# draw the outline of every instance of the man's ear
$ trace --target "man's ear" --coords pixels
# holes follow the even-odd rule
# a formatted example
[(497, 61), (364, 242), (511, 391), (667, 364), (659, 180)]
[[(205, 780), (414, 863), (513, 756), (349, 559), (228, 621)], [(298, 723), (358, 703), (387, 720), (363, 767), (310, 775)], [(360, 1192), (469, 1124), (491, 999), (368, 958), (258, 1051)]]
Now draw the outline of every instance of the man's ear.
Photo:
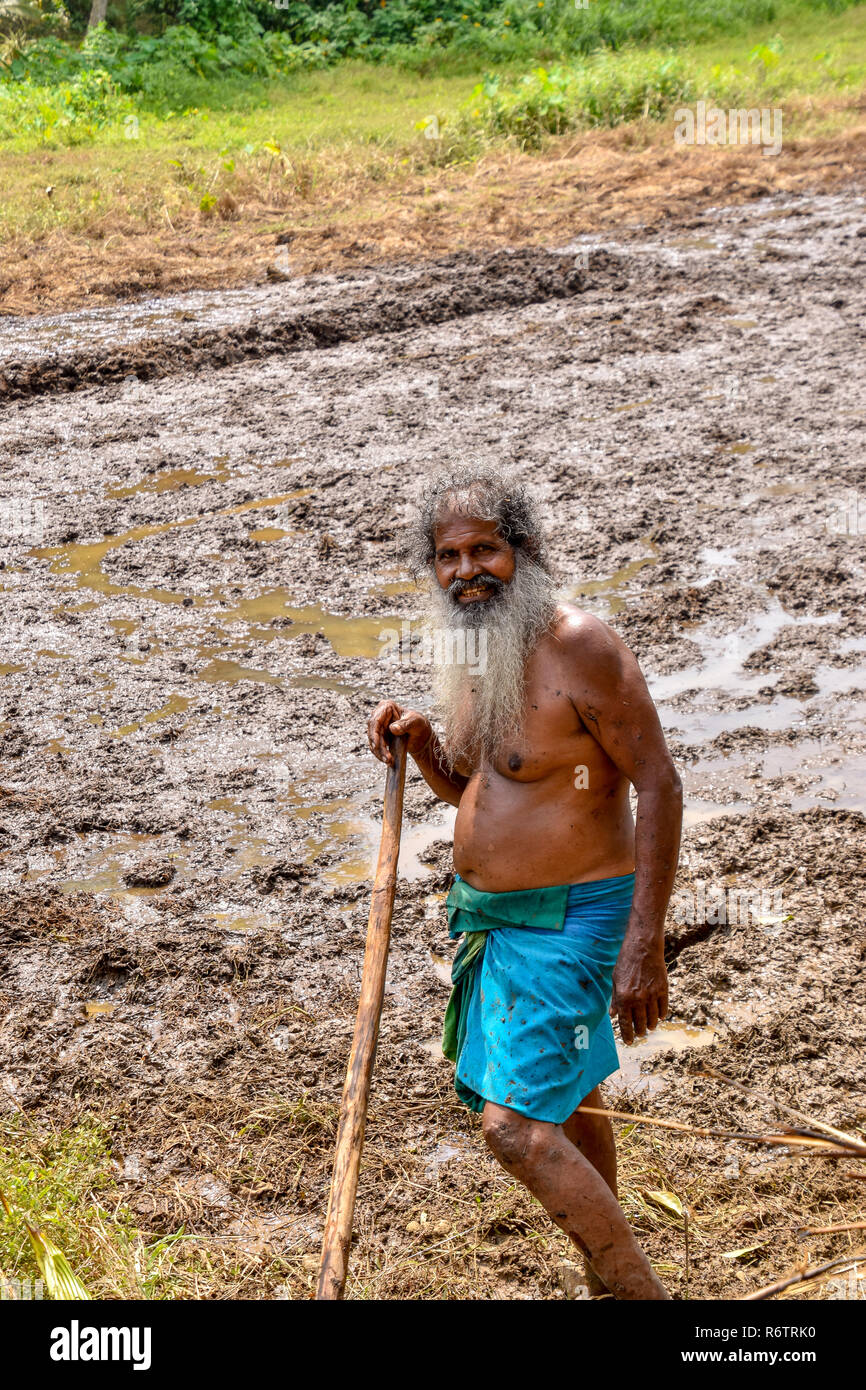
[(517, 551), (521, 551), (532, 561), (547, 570), (547, 564), (543, 557), (540, 545), (537, 539), (531, 535), (524, 538), (519, 544), (513, 548)]
[(538, 545), (533, 536), (527, 536), (522, 543), (521, 547), (526, 554), (533, 560), (537, 560), (538, 556)]

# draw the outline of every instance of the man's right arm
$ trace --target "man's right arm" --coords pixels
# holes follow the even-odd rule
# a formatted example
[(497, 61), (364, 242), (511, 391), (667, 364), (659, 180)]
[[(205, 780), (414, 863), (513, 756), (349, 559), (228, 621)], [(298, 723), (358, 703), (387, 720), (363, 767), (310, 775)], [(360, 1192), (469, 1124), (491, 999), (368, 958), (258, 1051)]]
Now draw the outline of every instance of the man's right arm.
[(457, 806), (468, 781), (461, 773), (449, 771), (440, 742), (427, 717), (414, 710), (405, 710), (392, 701), (384, 701), (374, 709), (367, 726), (369, 744), (374, 755), (389, 766), (393, 760), (387, 737), (403, 735), (407, 738), (407, 751), (413, 758), (426, 782), (441, 801)]

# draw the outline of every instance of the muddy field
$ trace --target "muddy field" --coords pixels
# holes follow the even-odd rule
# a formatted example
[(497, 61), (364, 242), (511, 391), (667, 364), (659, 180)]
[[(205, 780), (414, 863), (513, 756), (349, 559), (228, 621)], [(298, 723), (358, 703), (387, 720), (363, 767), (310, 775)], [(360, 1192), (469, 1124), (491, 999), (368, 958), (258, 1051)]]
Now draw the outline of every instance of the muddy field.
[[(0, 325), (4, 526), (0, 845), (4, 896), (0, 1105), (54, 1125), (97, 1114), (111, 1126), (118, 1192), (147, 1237), (186, 1232), (174, 1248), (189, 1297), (309, 1297), (321, 1234), (336, 1116), (357, 997), (383, 775), (367, 751), (363, 722), (377, 697), (429, 705), (429, 672), (409, 651), (425, 601), (402, 567), (401, 537), (418, 479), (438, 461), (474, 456), (518, 465), (545, 500), (562, 592), (611, 622), (641, 659), (686, 786), (686, 828), (676, 902), (690, 893), (764, 894), (742, 921), (669, 920), (673, 1023), (625, 1055), (607, 1100), (665, 1118), (772, 1129), (773, 1097), (848, 1130), (864, 1126), (863, 895), (866, 884), (866, 617), (864, 613), (866, 200), (854, 191), (705, 211), (676, 233), (444, 259), (422, 267), (358, 272)], [(485, 1155), (477, 1121), (458, 1106), (438, 1047), (450, 951), (444, 918), (451, 818), (411, 770), (394, 938), (356, 1228), (351, 1297), (565, 1297), (566, 1242)], [(737, 1297), (809, 1259), (845, 1254), (857, 1233), (803, 1237), (799, 1228), (858, 1220), (864, 1195), (849, 1166), (639, 1127), (623, 1134), (623, 1205), (676, 1295)], [(674, 1191), (693, 1212), (691, 1283), (685, 1290), (681, 1225), (644, 1195)], [(698, 1073), (708, 1064), (763, 1093), (749, 1098)]]

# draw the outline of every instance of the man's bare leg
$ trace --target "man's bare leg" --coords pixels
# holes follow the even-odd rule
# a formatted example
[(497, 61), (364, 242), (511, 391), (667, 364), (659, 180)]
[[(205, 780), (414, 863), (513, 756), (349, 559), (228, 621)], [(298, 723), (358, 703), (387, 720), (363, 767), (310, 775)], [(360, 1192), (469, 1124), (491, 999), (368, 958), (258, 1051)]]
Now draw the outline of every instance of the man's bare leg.
[(608, 1183), (566, 1136), (562, 1126), (530, 1119), (508, 1108), (486, 1102), (483, 1113), (483, 1129), (486, 1142), (504, 1168), (519, 1179), (540, 1202), (555, 1223), (566, 1232), (590, 1262), (600, 1279), (616, 1298), (628, 1300), (663, 1300), (669, 1297), (636, 1240)]
[[(593, 1166), (607, 1184), (614, 1196), (618, 1195), (617, 1180), (617, 1160), (613, 1128), (608, 1117), (585, 1114), (578, 1109), (561, 1125), (565, 1136)], [(585, 1256), (584, 1263), (587, 1286), (592, 1296), (603, 1296), (609, 1292)], [(602, 1109), (604, 1102), (597, 1086), (584, 1099), (582, 1104)]]

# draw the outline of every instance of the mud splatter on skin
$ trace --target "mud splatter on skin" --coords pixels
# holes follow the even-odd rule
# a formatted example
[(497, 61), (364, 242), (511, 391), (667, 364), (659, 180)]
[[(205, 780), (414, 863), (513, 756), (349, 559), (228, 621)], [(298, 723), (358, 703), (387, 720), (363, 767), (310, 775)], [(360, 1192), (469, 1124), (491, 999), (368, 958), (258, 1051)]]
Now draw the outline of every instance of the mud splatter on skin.
[[(431, 459), (469, 452), (519, 466), (545, 498), (562, 588), (615, 625), (646, 671), (696, 819), (688, 827), (677, 885), (783, 886), (784, 923), (669, 925), (673, 1017), (719, 1035), (698, 1057), (845, 1127), (862, 1111), (862, 1037), (852, 1028), (863, 883), (864, 540), (827, 525), (862, 477), (866, 398), (852, 371), (866, 301), (862, 202), (824, 198), (787, 205), (785, 236), (799, 260), (767, 260), (754, 252), (779, 204), (769, 200), (698, 219), (722, 251), (675, 248), (661, 236), (610, 248), (623, 288), (600, 282), (579, 293), (409, 325), (382, 317), (394, 279), (363, 289), (379, 316), (373, 335), (126, 384), (37, 393), (5, 405), (0, 424), (6, 494), (44, 499), (43, 533), (8, 538), (1, 575), (0, 833), (2, 837), (2, 1102), (63, 1123), (85, 1110), (115, 1115), (117, 1150), (142, 1156), (147, 1182), (118, 1181), (148, 1230), (225, 1232), (235, 1218), (291, 1216), (289, 1289), (309, 1293), (299, 1258), (317, 1246), (333, 1139), (327, 1116), (339, 1098), (357, 996), (383, 772), (366, 751), (365, 718), (379, 695), (424, 708), (430, 681), (423, 669), (375, 659), (378, 634), (421, 612), (418, 591), (392, 589), (412, 490)], [(376, 1294), (412, 1293), (422, 1275), (466, 1296), (551, 1296), (558, 1248), (535, 1237), (537, 1210), (506, 1194), (473, 1120), (451, 1097), (449, 1068), (422, 1045), (439, 1035), (447, 991), (429, 959), (451, 957), (440, 900), (449, 883), (448, 853), (426, 839), (429, 876), (401, 880), (358, 1219), (365, 1234), (355, 1268)], [(742, 1244), (718, 1152), (671, 1141), (652, 1180), (723, 1215), (710, 1227), (691, 1292), (739, 1294), (744, 1284), (718, 1252)], [(666, 1053), (648, 1063), (669, 1085), (651, 1096), (652, 1108), (705, 1124), (719, 1093), (691, 1072), (688, 1053)], [(745, 1272), (754, 1284), (800, 1253), (790, 1232), (792, 1197), (762, 1177), (747, 1189), (750, 1215), (772, 1233), (772, 1253)], [(420, 1211), (453, 1224), (481, 1210), (470, 1258), (392, 1259), (426, 1247), (405, 1227)], [(170, 883), (121, 896), (73, 893), (73, 884), (144, 868), (148, 858), (175, 870)], [(75, 574), (35, 551), (104, 544), (136, 530), (137, 540), (106, 546), (84, 603)], [(407, 830), (447, 841), (448, 817), (410, 773)], [(479, 265), (452, 259), (430, 282), (452, 298)], [(188, 1196), (215, 1164), (225, 1176), (227, 1207)], [(338, 316), (339, 288), (312, 285), (309, 312)], [(670, 1260), (670, 1232), (649, 1226), (639, 1234), (652, 1259)], [(815, 1201), (856, 1201), (827, 1173)], [(426, 1171), (440, 1143), (472, 1156)], [(179, 468), (197, 470), (195, 487), (156, 486)], [(260, 1297), (284, 1277), (259, 1271), (249, 1296)], [(165, 350), (169, 365), (182, 359), (183, 327)], [(758, 330), (731, 329), (730, 317), (755, 317)], [(830, 1236), (815, 1241), (814, 1255), (839, 1253)], [(113, 344), (115, 366), (142, 346)], [(535, 272), (524, 258), (515, 272), (518, 288)], [(396, 1186), (395, 1162), (417, 1186)], [(87, 1002), (115, 1007), (88, 1020)], [(8, 358), (26, 360), (6, 331)], [(653, 397), (639, 412), (615, 407)], [(175, 1147), (183, 1123), (194, 1142)]]

